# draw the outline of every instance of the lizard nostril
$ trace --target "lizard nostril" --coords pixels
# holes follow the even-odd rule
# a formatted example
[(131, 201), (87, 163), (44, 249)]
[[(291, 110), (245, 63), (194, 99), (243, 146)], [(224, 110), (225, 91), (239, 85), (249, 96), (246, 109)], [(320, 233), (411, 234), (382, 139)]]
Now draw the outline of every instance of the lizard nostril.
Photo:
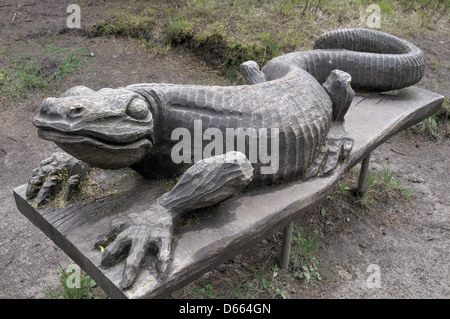
[(48, 114), (50, 111), (54, 101), (54, 98), (46, 98), (43, 102), (40, 109), (41, 113)]
[(72, 117), (76, 117), (81, 115), (85, 109), (83, 106), (79, 105), (74, 105), (70, 107), (69, 116)]

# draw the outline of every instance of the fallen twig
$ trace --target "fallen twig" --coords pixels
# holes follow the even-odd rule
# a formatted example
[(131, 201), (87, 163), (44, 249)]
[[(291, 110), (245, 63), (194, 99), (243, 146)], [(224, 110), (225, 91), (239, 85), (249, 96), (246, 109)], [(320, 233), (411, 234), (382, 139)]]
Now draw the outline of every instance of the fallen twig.
[(405, 154), (400, 152), (396, 150), (391, 148), (391, 152), (392, 151), (400, 155), (404, 156)]

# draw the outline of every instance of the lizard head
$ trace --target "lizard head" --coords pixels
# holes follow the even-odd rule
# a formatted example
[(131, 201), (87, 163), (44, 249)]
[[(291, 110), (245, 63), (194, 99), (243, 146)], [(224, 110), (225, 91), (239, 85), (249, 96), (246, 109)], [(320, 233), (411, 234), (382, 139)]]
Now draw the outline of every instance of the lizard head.
[(140, 95), (124, 88), (112, 89), (107, 88), (95, 91), (83, 86), (79, 86), (70, 89), (58, 98), (48, 98), (43, 101), (39, 114), (33, 119), (33, 123), (38, 129), (38, 134), (41, 138), (55, 142), (62, 149), (73, 156), (85, 162), (97, 167), (109, 169), (115, 169), (129, 166), (137, 162), (147, 155), (154, 143), (152, 105), (156, 101), (145, 99)]

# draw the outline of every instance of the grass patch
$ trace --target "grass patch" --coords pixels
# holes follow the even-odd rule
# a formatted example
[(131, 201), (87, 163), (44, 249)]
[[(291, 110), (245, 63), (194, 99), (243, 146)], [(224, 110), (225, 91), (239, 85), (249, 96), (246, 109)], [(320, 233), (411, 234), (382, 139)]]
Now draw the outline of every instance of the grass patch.
[[(262, 295), (268, 295), (272, 298), (276, 298), (289, 299), (295, 291), (294, 285), (296, 281), (302, 281), (305, 288), (312, 285), (322, 280), (322, 275), (319, 269), (320, 263), (317, 255), (320, 244), (315, 232), (312, 232), (307, 229), (294, 224), (291, 247), (289, 268), (287, 272), (279, 269), (278, 262), (269, 257), (260, 269), (253, 268), (252, 273), (246, 281), (248, 285), (240, 287), (241, 297), (247, 297), (258, 298)], [(279, 245), (281, 245), (282, 239), (282, 232), (276, 234)], [(246, 290), (246, 294), (241, 294)]]
[(62, 48), (50, 45), (44, 45), (39, 49), (43, 49), (42, 58), (38, 58), (27, 56), (18, 56), (11, 59), (9, 65), (0, 69), (0, 93), (10, 99), (16, 99), (25, 98), (30, 92), (50, 89), (52, 85), (57, 85), (68, 76), (74, 74), (81, 69), (84, 62), (89, 55), (87, 51), (78, 48), (72, 49)]
[(1, 94), (6, 96), (11, 99), (16, 99), (25, 97), (27, 92), (31, 90), (44, 89), (48, 89), (48, 83), (41, 77), (41, 67), (37, 59), (24, 57), (20, 57), (12, 59), (9, 69), (0, 69), (0, 90)]
[(394, 199), (398, 200), (414, 198), (415, 195), (413, 191), (402, 184), (400, 180), (396, 178), (394, 173), (391, 169), (387, 167), (380, 172), (373, 172), (369, 171), (367, 175), (366, 184), (366, 190), (365, 195), (358, 199), (361, 205), (366, 206), (370, 205), (377, 201), (381, 200)]
[(398, 1), (402, 8), (405, 13), (410, 13), (415, 12), (419, 14), (421, 23), (420, 26), (438, 23), (443, 17), (447, 16), (450, 6), (450, 0), (400, 0)]
[(445, 137), (450, 137), (449, 125), (450, 111), (450, 103), (448, 99), (444, 98), (441, 110), (426, 119), (415, 125), (409, 128), (404, 131), (406, 134), (410, 133), (429, 138), (434, 140), (438, 140)]
[(177, 45), (184, 44), (192, 40), (193, 36), (193, 29), (192, 24), (187, 21), (184, 17), (182, 17), (177, 19), (173, 19), (169, 18), (165, 31), (164, 36), (164, 43), (171, 45)]
[[(361, 197), (355, 196), (357, 191), (355, 187), (349, 185), (357, 185), (359, 177), (359, 170), (356, 166), (346, 174), (336, 186), (331, 194), (327, 198), (327, 202), (332, 203), (335, 207), (340, 206), (342, 211), (348, 211), (358, 216), (356, 210), (360, 208), (364, 208), (380, 202), (385, 202), (389, 200), (408, 200), (415, 197), (414, 192), (403, 184), (399, 179), (395, 177), (395, 172), (387, 166), (380, 171), (368, 171), (366, 182), (365, 194)], [(319, 211), (323, 217), (328, 213), (323, 206)]]
[(278, 55), (278, 46), (273, 43), (267, 43), (255, 42), (245, 45), (238, 41), (228, 40), (226, 36), (218, 31), (214, 31), (211, 33), (206, 33), (194, 36), (192, 46), (197, 53), (203, 56), (206, 61), (211, 65), (218, 68), (229, 78), (231, 82), (236, 82), (239, 75), (239, 67), (241, 63), (249, 60), (253, 60), (261, 66), (268, 60)]
[(83, 61), (82, 60), (82, 56), (87, 56), (87, 52), (78, 49), (71, 49), (73, 50), (62, 52), (63, 55), (61, 59), (61, 63), (59, 67), (56, 71), (50, 75), (49, 79), (54, 80), (58, 83), (68, 76), (73, 74), (77, 71), (81, 69)]

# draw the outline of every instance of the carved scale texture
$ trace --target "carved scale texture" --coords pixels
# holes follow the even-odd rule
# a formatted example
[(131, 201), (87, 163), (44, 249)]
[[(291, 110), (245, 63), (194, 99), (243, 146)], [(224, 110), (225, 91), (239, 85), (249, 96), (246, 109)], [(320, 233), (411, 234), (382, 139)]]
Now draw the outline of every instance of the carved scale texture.
[[(313, 77), (302, 69), (292, 66), (279, 66), (285, 70), (284, 74), (275, 80), (252, 85), (223, 87), (215, 86), (200, 86), (161, 84), (139, 84), (126, 87), (145, 96), (149, 95), (158, 100), (158, 108), (154, 109), (156, 141), (153, 151), (157, 154), (170, 150), (174, 144), (171, 140), (172, 131), (176, 128), (183, 127), (189, 129), (194, 140), (194, 120), (201, 120), (203, 131), (211, 127), (222, 130), (224, 151), (230, 151), (226, 146), (227, 128), (253, 129), (258, 133), (257, 140), (259, 146), (260, 138), (266, 141), (266, 135), (261, 136), (259, 129), (267, 133), (268, 156), (272, 155), (270, 150), (272, 129), (278, 129), (279, 137), (279, 170), (274, 174), (260, 174), (260, 166), (268, 166), (260, 162), (254, 163), (256, 181), (271, 182), (302, 174), (317, 155), (320, 147), (324, 142), (331, 123), (332, 103), (325, 90)], [(249, 156), (249, 147), (247, 142), (245, 154)], [(212, 141), (204, 141), (203, 146)]]

